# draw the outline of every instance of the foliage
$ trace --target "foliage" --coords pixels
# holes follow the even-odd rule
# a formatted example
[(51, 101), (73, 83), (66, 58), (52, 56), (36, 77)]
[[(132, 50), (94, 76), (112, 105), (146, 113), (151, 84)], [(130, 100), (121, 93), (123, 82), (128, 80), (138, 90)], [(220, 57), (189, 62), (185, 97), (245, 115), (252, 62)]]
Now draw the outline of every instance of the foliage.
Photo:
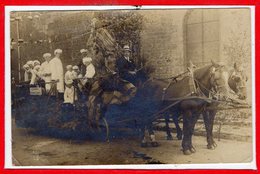
[(251, 48), (250, 43), (248, 43), (248, 35), (246, 31), (245, 31), (237, 33), (233, 32), (232, 31), (231, 35), (228, 40), (227, 44), (224, 45), (224, 53), (229, 57), (232, 62), (230, 63), (236, 62), (240, 63), (249, 62), (243, 60), (247, 60), (250, 58)]
[(117, 42), (121, 47), (126, 44), (132, 45), (139, 44), (140, 38), (140, 33), (142, 29), (142, 21), (143, 17), (139, 14), (136, 12), (120, 11), (110, 11), (108, 12), (101, 12), (97, 14), (97, 19), (102, 23), (101, 26), (107, 28), (107, 29), (115, 38)]

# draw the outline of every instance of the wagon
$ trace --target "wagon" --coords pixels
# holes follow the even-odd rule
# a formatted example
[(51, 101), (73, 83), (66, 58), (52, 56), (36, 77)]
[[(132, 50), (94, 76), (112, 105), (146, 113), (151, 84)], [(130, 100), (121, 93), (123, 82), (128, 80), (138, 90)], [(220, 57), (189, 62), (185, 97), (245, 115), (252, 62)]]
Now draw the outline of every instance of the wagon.
[[(48, 135), (60, 138), (67, 138), (84, 139), (88, 138), (109, 141), (110, 138), (124, 136), (127, 134), (139, 136), (143, 130), (153, 124), (157, 124), (159, 119), (164, 119), (164, 114), (177, 109), (177, 105), (183, 101), (194, 100), (202, 101), (209, 104), (213, 102), (223, 103), (227, 106), (228, 101), (221, 101), (201, 95), (199, 95), (195, 88), (194, 80), (192, 74), (188, 71), (172, 78), (172, 83), (177, 84), (184, 78), (177, 79), (181, 76), (184, 75), (189, 78), (189, 90), (182, 94), (182, 96), (168, 99), (163, 95), (161, 100), (166, 102), (140, 101), (140, 99), (132, 100), (127, 104), (117, 105), (110, 105), (105, 112), (103, 112), (96, 127), (91, 127), (87, 119), (88, 115), (88, 109), (83, 94), (83, 98), (73, 104), (65, 103), (57, 97), (56, 85), (57, 81), (50, 82), (52, 87), (50, 92), (46, 93), (44, 89), (44, 82), (39, 82), (39, 84), (32, 86), (27, 83), (23, 83), (16, 85), (13, 96), (14, 105), (12, 109), (15, 116), (15, 122), (17, 126), (27, 128), (34, 128), (39, 134)], [(218, 109), (216, 108), (207, 108), (210, 109)]]

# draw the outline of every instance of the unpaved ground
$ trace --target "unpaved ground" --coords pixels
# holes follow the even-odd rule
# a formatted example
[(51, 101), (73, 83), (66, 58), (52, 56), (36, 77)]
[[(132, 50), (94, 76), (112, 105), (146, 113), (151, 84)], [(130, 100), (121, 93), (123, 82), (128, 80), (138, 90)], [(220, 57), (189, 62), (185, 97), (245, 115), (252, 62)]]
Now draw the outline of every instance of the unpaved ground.
[(160, 131), (156, 131), (157, 138), (160, 143), (160, 147), (154, 148), (153, 147), (143, 148), (139, 147), (139, 143), (137, 138), (132, 138), (112, 140), (111, 142), (100, 142), (87, 140), (82, 142), (69, 140), (63, 140), (31, 134), (28, 130), (13, 126), (13, 160), (15, 165), (30, 166), (57, 165), (84, 165), (107, 164), (137, 164), (160, 163), (172, 164), (209, 163), (221, 163), (244, 162), (250, 162), (252, 159), (252, 145), (251, 141), (222, 140), (217, 142), (218, 146), (216, 150), (208, 150), (206, 147), (206, 142), (205, 137), (199, 136), (194, 136), (193, 143), (197, 151), (196, 153), (189, 156), (183, 155), (181, 149), (181, 141), (176, 140), (170, 141), (165, 140), (165, 133)]

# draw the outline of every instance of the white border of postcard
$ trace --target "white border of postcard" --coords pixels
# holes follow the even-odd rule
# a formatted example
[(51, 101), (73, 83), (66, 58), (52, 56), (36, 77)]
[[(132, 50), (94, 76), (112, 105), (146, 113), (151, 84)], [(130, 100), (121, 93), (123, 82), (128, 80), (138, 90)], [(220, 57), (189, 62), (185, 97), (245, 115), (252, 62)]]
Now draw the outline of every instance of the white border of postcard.
[[(256, 152), (255, 115), (255, 7), (253, 6), (6, 6), (5, 9), (5, 168), (12, 169), (256, 169)], [(11, 122), (11, 94), (10, 61), (11, 60), (10, 55), (10, 11), (25, 11), (46, 10), (50, 11), (53, 10), (57, 11), (78, 10), (112, 10), (119, 9), (124, 10), (147, 9), (186, 9), (190, 8), (251, 8), (251, 29), (252, 59), (252, 102), (252, 124), (253, 134), (252, 132), (253, 140), (253, 158), (252, 162), (248, 163), (226, 163), (204, 164), (167, 164), (159, 165), (155, 164), (151, 165), (82, 165), (60, 166), (14, 166), (12, 163), (12, 149)]]

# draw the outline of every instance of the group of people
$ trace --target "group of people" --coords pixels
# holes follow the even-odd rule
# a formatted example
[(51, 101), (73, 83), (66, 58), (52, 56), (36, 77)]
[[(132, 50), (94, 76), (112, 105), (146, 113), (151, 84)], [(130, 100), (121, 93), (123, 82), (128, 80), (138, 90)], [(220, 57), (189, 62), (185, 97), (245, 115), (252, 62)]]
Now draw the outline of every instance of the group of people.
[[(73, 103), (78, 99), (75, 88), (73, 84), (74, 80), (76, 80), (79, 82), (77, 86), (79, 90), (83, 90), (87, 83), (91, 82), (97, 73), (95, 68), (95, 64), (92, 62), (92, 58), (88, 56), (88, 49), (81, 49), (80, 52), (82, 55), (82, 59), (78, 65), (66, 65), (66, 72), (64, 73), (62, 61), (62, 50), (57, 48), (54, 52), (54, 57), (52, 57), (51, 53), (47, 53), (43, 54), (44, 62), (41, 64), (39, 60), (29, 61), (23, 66), (24, 72), (25, 70), (24, 79), (26, 81), (30, 81), (30, 85), (34, 85), (38, 84), (39, 80), (45, 80), (45, 89), (47, 93), (50, 92), (52, 86), (55, 82), (59, 98), (63, 98), (64, 103)], [(123, 48), (123, 56), (118, 57), (116, 60), (116, 68), (121, 78), (130, 82), (130, 83), (134, 83), (134, 80), (136, 72), (136, 67), (134, 61), (130, 58), (131, 50), (129, 46), (125, 45)]]

